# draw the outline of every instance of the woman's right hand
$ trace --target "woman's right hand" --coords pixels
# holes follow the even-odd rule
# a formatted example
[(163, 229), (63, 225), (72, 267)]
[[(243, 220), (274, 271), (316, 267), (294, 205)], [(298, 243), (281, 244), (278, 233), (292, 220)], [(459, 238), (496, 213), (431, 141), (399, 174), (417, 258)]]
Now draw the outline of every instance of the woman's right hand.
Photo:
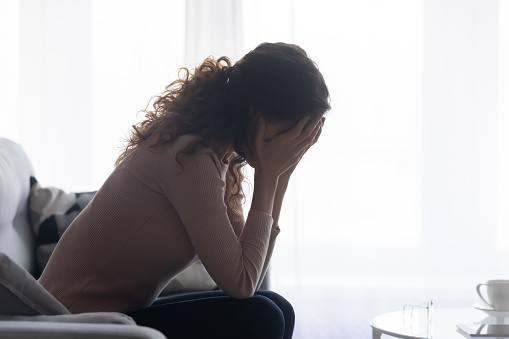
[(294, 166), (299, 162), (303, 155), (316, 141), (320, 134), (323, 124), (323, 120), (320, 116), (311, 120), (310, 116), (304, 118), (297, 123), (295, 127), (285, 132), (279, 134), (269, 140), (264, 140), (265, 131), (267, 126), (265, 121), (259, 113), (253, 122), (254, 129), (250, 132), (249, 144), (246, 148), (246, 161), (260, 174), (272, 176), (277, 178)]

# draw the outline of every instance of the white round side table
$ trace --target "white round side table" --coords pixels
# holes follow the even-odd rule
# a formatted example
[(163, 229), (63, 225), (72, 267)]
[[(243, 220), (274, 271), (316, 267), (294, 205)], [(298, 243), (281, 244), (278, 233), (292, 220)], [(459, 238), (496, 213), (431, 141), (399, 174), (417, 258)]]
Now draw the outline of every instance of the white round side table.
[(437, 339), (457, 339), (466, 338), (456, 330), (456, 324), (472, 324), (476, 323), (483, 324), (509, 324), (509, 318), (503, 318), (490, 316), (482, 311), (471, 307), (466, 307), (462, 308), (435, 308), (432, 316), (431, 327), (429, 330), (426, 322), (417, 318), (413, 323), (409, 324), (408, 319), (404, 319), (403, 311), (392, 312), (383, 314), (371, 319), (372, 333), (372, 339), (380, 339), (383, 335), (397, 338), (410, 339), (426, 339), (430, 338)]

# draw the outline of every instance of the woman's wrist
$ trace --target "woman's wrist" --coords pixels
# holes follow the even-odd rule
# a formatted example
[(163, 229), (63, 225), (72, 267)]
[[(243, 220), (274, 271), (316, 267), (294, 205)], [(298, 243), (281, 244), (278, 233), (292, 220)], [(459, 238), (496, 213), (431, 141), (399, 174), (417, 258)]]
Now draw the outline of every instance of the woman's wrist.
[(254, 179), (255, 179), (255, 183), (256, 185), (256, 181), (271, 184), (275, 184), (277, 187), (277, 185), (280, 175), (275, 174), (267, 171), (260, 170), (255, 168)]
[(272, 216), (273, 210), (274, 200), (275, 194), (278, 184), (278, 176), (260, 171), (255, 170), (254, 181), (254, 189), (252, 203), (251, 208), (257, 210), (264, 212)]
[(279, 176), (278, 181), (278, 189), (280, 186), (285, 188), (288, 186), (290, 179), (291, 174), (290, 172), (286, 172)]

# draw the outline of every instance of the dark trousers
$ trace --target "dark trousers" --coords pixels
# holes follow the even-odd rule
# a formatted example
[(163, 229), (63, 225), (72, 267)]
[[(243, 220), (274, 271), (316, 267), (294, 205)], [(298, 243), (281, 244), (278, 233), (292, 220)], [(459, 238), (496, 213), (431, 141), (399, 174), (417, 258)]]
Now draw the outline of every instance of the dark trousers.
[(246, 299), (235, 299), (228, 296), (221, 291), (202, 292), (188, 293), (158, 298), (150, 307), (126, 313), (135, 320), (138, 325), (150, 327), (159, 330), (169, 339), (178, 338), (231, 338), (248, 339), (252, 338), (275, 339), (290, 339), (293, 333), (295, 317), (291, 304), (281, 296), (271, 291), (257, 291), (253, 297)]

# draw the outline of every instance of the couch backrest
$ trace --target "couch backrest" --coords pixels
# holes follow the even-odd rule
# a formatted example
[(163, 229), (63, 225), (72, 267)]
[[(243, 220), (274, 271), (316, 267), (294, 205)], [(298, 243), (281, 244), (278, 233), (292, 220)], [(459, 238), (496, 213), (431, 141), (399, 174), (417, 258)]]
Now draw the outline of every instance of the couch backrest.
[(0, 138), (0, 252), (6, 253), (11, 259), (31, 273), (33, 274), (35, 269), (34, 238), (29, 222), (28, 201), (30, 189), (30, 176), (33, 176), (33, 168), (28, 157), (20, 145), (10, 140), (4, 138)]

